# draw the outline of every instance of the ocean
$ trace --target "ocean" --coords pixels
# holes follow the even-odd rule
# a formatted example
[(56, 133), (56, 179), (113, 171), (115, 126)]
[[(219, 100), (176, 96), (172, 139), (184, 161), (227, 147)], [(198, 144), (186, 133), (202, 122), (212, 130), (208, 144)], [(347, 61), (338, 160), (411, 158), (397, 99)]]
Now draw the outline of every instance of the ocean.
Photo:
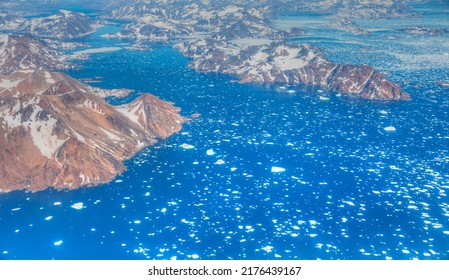
[(389, 79), (401, 84), (414, 100), (407, 102), (379, 102), (340, 97), (317, 87), (241, 84), (233, 82), (236, 77), (212, 73), (200, 73), (188, 68), (188, 61), (169, 45), (155, 44), (147, 51), (126, 49), (128, 42), (104, 39), (100, 35), (117, 30), (117, 26), (106, 26), (84, 41), (93, 49), (114, 48), (104, 52), (94, 50), (89, 60), (77, 61), (83, 68), (66, 72), (74, 78), (94, 78), (100, 81), (91, 85), (106, 88), (129, 88), (137, 91), (124, 99), (108, 98), (113, 105), (129, 102), (143, 92), (149, 92), (182, 108), (183, 116), (199, 113), (200, 117), (185, 124), (181, 132), (142, 151), (126, 162), (127, 171), (108, 184), (71, 191), (14, 192), (0, 195), (0, 259), (278, 259), (370, 259), (449, 259), (449, 253), (449, 133), (449, 89), (436, 85), (437, 81), (449, 81), (449, 36), (427, 37), (405, 35), (396, 30), (404, 26), (423, 24), (449, 27), (448, 11), (438, 6), (418, 6), (425, 15), (419, 19), (394, 19), (385, 31), (383, 21), (358, 22), (361, 26), (373, 28), (371, 35), (359, 36), (329, 29), (326, 25), (327, 17), (296, 15), (281, 17), (275, 24), (304, 27), (308, 33), (293, 42), (311, 42), (322, 48), (330, 59), (340, 63), (370, 64), (387, 73)]

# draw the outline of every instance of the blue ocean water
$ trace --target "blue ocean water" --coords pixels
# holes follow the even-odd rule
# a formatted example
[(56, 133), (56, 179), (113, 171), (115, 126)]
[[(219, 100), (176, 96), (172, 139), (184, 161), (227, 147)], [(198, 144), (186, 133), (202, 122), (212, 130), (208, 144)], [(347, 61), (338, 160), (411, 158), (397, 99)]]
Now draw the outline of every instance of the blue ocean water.
[[(39, 193), (16, 192), (0, 195), (0, 258), (7, 259), (321, 259), (447, 259), (449, 255), (449, 158), (449, 91), (436, 85), (434, 81), (449, 80), (448, 68), (443, 64), (420, 64), (421, 60), (396, 54), (408, 53), (408, 42), (420, 43), (421, 38), (398, 35), (396, 31), (376, 31), (374, 35), (362, 37), (331, 31), (324, 25), (295, 40), (312, 41), (324, 49), (333, 60), (354, 63), (369, 63), (391, 73), (389, 77), (397, 82), (406, 82), (402, 87), (414, 97), (411, 102), (376, 102), (340, 97), (313, 87), (289, 87), (297, 92), (293, 95), (280, 90), (278, 85), (244, 85), (232, 82), (233, 76), (198, 73), (188, 68), (188, 61), (168, 45), (155, 45), (148, 51), (127, 50), (123, 42), (103, 39), (99, 36), (118, 28), (107, 26), (85, 41), (93, 48), (117, 46), (124, 48), (114, 52), (92, 54), (89, 60), (79, 62), (84, 68), (67, 72), (75, 78), (96, 78), (102, 81), (93, 85), (105, 88), (131, 88), (137, 91), (125, 100), (110, 99), (112, 103), (128, 102), (142, 92), (150, 92), (181, 107), (184, 115), (200, 113), (201, 117), (185, 125), (181, 133), (142, 151), (126, 163), (128, 170), (113, 182), (98, 187), (59, 192), (51, 189)], [(428, 55), (444, 55), (449, 46), (447, 37), (432, 38), (444, 45), (430, 45)], [(359, 54), (370, 43), (376, 53)], [(425, 60), (426, 51), (416, 47), (418, 58)], [(395, 126), (396, 132), (384, 131), (387, 126)], [(194, 149), (183, 149), (182, 144), (193, 145)], [(329, 101), (320, 100), (319, 95), (329, 96)]]

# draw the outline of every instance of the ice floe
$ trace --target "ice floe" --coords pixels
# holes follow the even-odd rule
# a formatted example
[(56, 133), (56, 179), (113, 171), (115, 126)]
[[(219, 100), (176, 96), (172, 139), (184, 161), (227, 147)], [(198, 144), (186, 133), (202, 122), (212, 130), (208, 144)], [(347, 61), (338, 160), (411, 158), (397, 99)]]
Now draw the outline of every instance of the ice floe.
[(76, 202), (78, 203), (74, 203), (71, 207), (72, 208), (78, 210), (82, 209), (84, 206), (83, 202)]

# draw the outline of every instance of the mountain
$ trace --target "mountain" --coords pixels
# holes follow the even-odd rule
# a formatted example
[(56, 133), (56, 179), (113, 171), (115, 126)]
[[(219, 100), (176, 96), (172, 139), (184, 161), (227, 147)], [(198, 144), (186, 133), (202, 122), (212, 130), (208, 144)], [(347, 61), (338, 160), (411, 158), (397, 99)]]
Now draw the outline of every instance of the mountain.
[(120, 33), (106, 35), (105, 37), (114, 38), (124, 38), (140, 40), (157, 41), (168, 41), (170, 40), (190, 36), (194, 31), (194, 29), (188, 25), (177, 21), (151, 14), (145, 16), (130, 24), (124, 25)]
[(68, 56), (63, 54), (50, 46), (45, 42), (27, 35), (0, 34), (0, 74), (9, 74), (15, 71), (24, 69), (47, 70), (60, 70), (74, 67), (68, 60)]
[(364, 35), (369, 34), (369, 32), (356, 24), (356, 23), (346, 18), (338, 18), (338, 19), (330, 24), (330, 27), (340, 30), (352, 33), (358, 35)]
[(19, 31), (31, 34), (38, 37), (64, 39), (72, 39), (81, 38), (91, 34), (96, 30), (96, 23), (91, 18), (84, 14), (64, 10), (60, 10), (59, 12), (53, 15), (46, 17), (33, 18), (26, 21), (19, 27)]
[(264, 40), (253, 40), (249, 39), (243, 44), (239, 41), (221, 41), (209, 39), (199, 39), (199, 40), (181, 43), (175, 46), (183, 55), (191, 59), (190, 67), (205, 72), (216, 72), (237, 75), (242, 83), (273, 83), (315, 85), (348, 95), (375, 100), (407, 100), (411, 97), (401, 90), (399, 86), (388, 80), (379, 72), (370, 66), (344, 65), (338, 65), (326, 59), (318, 48), (310, 44), (292, 44), (282, 41), (268, 43)]
[(104, 101), (97, 93), (107, 94), (108, 90), (99, 90), (83, 84), (63, 74), (43, 71), (21, 70), (8, 75), (0, 75), (0, 159), (2, 163), (0, 167), (0, 192), (26, 189), (32, 191), (38, 191), (52, 186), (58, 189), (73, 189), (83, 186), (90, 186), (108, 182), (126, 169), (122, 161), (130, 158), (143, 147), (155, 144), (157, 140), (166, 138), (180, 130), (185, 119), (179, 115), (180, 109), (151, 95), (144, 94), (129, 104), (115, 107)]
[(407, 34), (423, 36), (440, 36), (444, 35), (449, 34), (449, 28), (430, 28), (418, 26), (414, 27), (409, 27), (400, 29), (398, 30)]
[(0, 12), (0, 30), (14, 30), (18, 29), (21, 24), (25, 21), (25, 19), (14, 15), (9, 14), (11, 13)]

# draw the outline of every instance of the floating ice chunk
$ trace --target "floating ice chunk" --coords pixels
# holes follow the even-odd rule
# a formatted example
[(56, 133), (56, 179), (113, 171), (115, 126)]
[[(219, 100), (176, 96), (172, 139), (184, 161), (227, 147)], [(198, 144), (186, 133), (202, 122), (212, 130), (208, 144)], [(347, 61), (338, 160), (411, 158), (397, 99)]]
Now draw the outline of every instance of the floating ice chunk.
[(329, 98), (324, 96), (320, 96), (319, 99), (322, 101), (329, 101)]
[(405, 254), (410, 254), (410, 251), (406, 249), (404, 249), (401, 251)]
[(173, 256), (169, 258), (171, 259), (169, 260), (177, 260), (177, 256)]
[(275, 173), (284, 172), (286, 169), (285, 168), (273, 166), (271, 169), (271, 172)]
[(309, 234), (309, 236), (313, 238), (317, 236), (317, 234)]
[(231, 170), (229, 171), (233, 172), (237, 170), (237, 168), (233, 167), (229, 169)]
[(387, 115), (389, 113), (387, 111), (383, 110), (379, 111), (379, 113), (383, 115)]
[(221, 165), (225, 163), (225, 161), (221, 159), (217, 160), (214, 164), (219, 165)]
[(211, 156), (215, 155), (215, 151), (212, 149), (208, 149), (210, 150), (207, 150), (206, 154), (209, 156)]
[(59, 206), (63, 204), (60, 202), (54, 202), (53, 206), (54, 205), (55, 206)]
[(44, 219), (47, 221), (48, 221), (52, 219), (53, 217), (54, 216), (49, 216)]
[(161, 211), (162, 213), (166, 213), (167, 209), (166, 208), (162, 208)]
[(180, 147), (184, 149), (192, 149), (196, 148), (192, 145), (184, 143), (185, 144), (181, 144)]
[(70, 207), (77, 210), (79, 210), (83, 208), (83, 202), (77, 202), (79, 203), (75, 203)]
[(114, 181), (117, 183), (122, 183), (124, 181), (120, 179), (119, 179)]
[(193, 254), (190, 256), (194, 259), (198, 259), (199, 257), (199, 255), (197, 254)]
[(287, 90), (287, 93), (292, 94), (296, 93), (296, 91), (294, 90)]
[(21, 210), (21, 208), (14, 208), (10, 211), (17, 211)]
[(449, 235), (449, 231), (443, 231), (443, 234)]
[(140, 220), (136, 220), (135, 219), (134, 224), (141, 224), (141, 221)]
[(261, 248), (263, 250), (267, 252), (268, 253), (272, 252), (272, 249), (275, 247), (271, 246), (265, 246)]
[(8, 251), (3, 251), (2, 254), (8, 254)]
[(387, 126), (389, 127), (386, 127), (385, 126), (384, 131), (391, 132), (395, 132), (396, 130), (396, 128), (392, 126)]
[(61, 240), (54, 242), (54, 246), (59, 246), (64, 242)]
[(284, 86), (280, 86), (279, 89), (282, 90), (286, 90), (286, 87)]

